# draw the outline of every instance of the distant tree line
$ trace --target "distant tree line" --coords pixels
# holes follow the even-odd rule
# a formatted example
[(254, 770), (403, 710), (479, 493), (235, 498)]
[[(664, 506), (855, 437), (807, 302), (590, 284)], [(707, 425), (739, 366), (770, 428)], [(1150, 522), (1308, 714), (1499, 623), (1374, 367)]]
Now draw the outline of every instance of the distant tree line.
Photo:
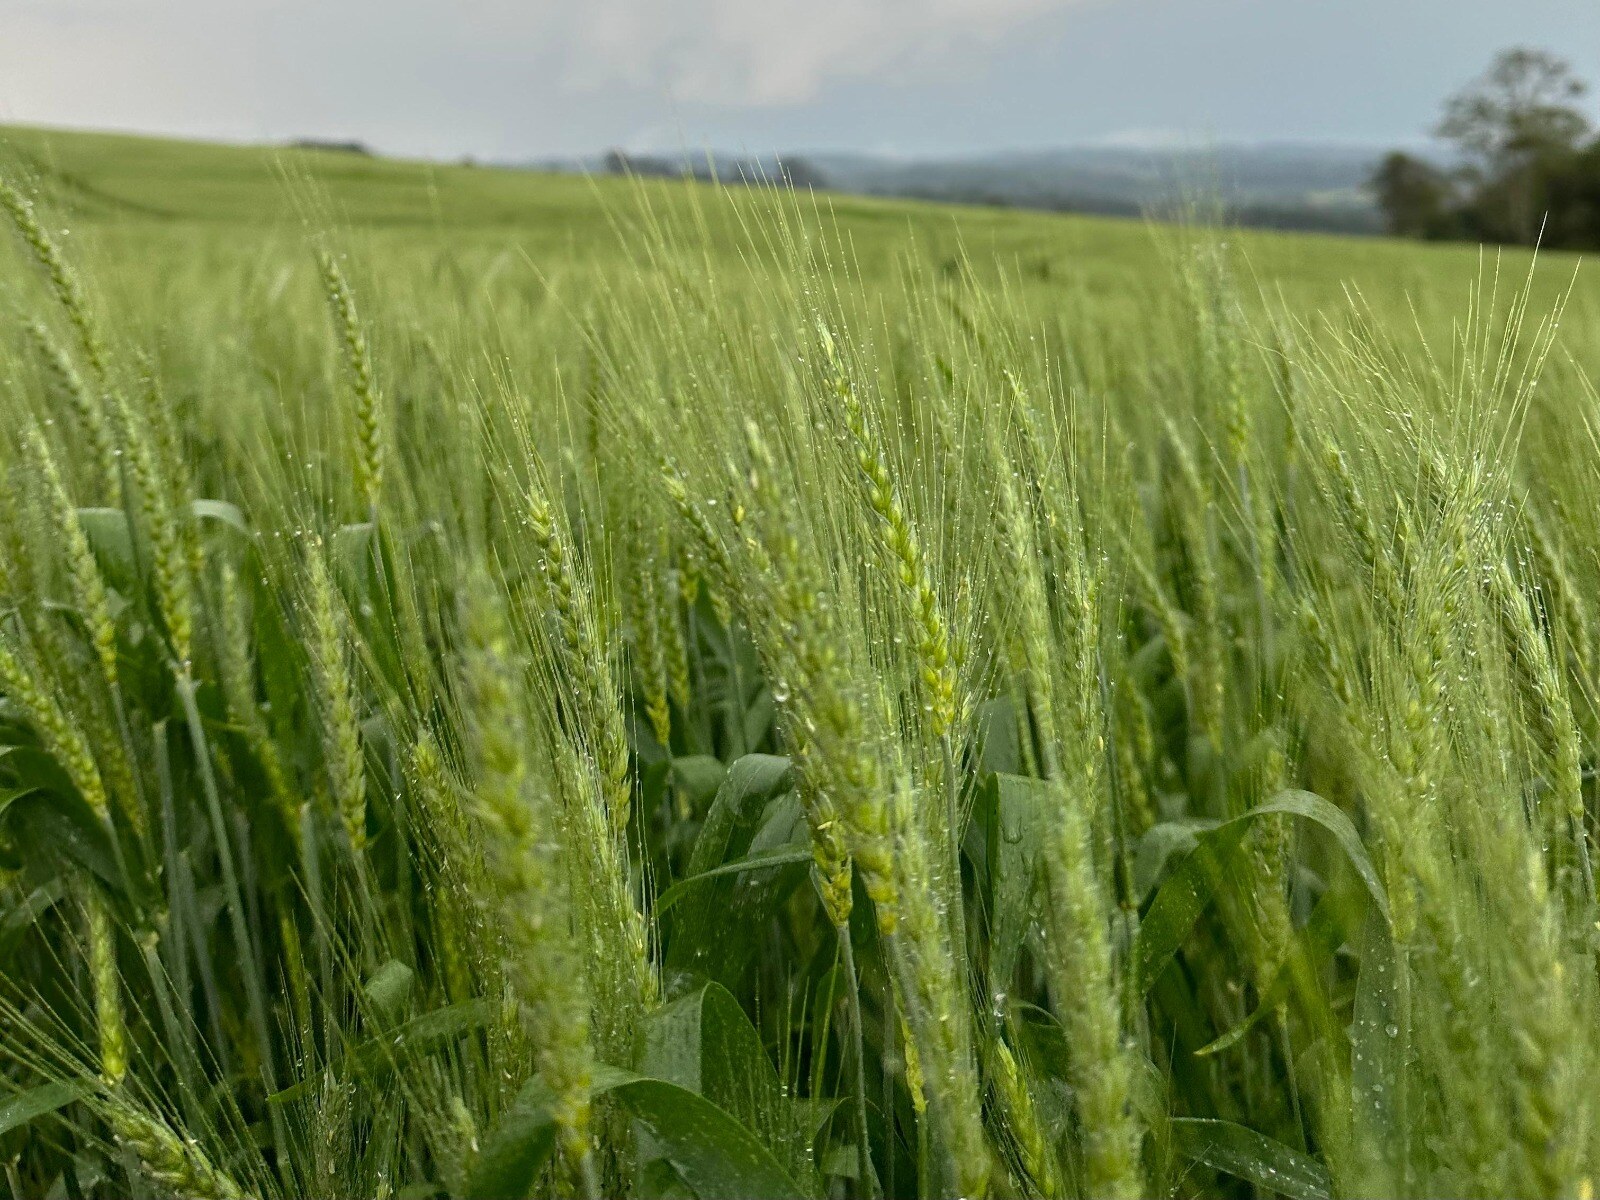
[(362, 156), (370, 156), (374, 153), (366, 143), (356, 140), (345, 140), (314, 138), (301, 138), (293, 140), (290, 144), (292, 148), (304, 150), (344, 153)]
[(1456, 161), (1445, 166), (1399, 151), (1386, 155), (1373, 175), (1371, 188), (1393, 234), (1432, 239), (1462, 239), (1576, 249), (1600, 247), (1600, 138), (1579, 103), (1588, 89), (1564, 61), (1543, 51), (1519, 47), (1500, 54), (1483, 77), (1450, 99), (1433, 133), (1456, 148)]
[(709, 157), (690, 156), (670, 157), (632, 154), (619, 148), (606, 151), (602, 166), (606, 173), (641, 177), (686, 178), (730, 184), (752, 184), (784, 186), (803, 190), (827, 187), (827, 182), (821, 172), (805, 159), (797, 157), (779, 157), (765, 163), (754, 158), (719, 162)]

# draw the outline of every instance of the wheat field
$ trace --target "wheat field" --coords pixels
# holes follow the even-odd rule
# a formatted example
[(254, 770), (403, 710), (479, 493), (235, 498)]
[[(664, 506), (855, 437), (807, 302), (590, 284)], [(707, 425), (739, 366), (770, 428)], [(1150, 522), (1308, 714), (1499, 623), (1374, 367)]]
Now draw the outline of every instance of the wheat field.
[(1600, 921), (1592, 863), (1600, 707), (1600, 290), (1572, 259), (1435, 247), (849, 200), (10, 130), (0, 164), (0, 1159), (12, 1197), (1290, 1197), (1585, 1197), (1600, 1166)]

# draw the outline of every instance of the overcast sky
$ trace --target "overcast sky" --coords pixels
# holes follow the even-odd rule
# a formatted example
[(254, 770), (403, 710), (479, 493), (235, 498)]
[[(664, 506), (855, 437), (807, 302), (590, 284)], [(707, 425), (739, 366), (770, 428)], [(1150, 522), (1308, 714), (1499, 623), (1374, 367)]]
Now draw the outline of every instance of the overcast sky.
[(605, 149), (849, 149), (919, 154), (1109, 142), (1275, 140), (1406, 141), (1424, 133), (1442, 97), (1478, 73), (1496, 49), (1518, 42), (1557, 50), (1600, 85), (1600, 0), (467, 0), (0, 0), (0, 120), (255, 140), (310, 136), (362, 139), (390, 153), (516, 159)]

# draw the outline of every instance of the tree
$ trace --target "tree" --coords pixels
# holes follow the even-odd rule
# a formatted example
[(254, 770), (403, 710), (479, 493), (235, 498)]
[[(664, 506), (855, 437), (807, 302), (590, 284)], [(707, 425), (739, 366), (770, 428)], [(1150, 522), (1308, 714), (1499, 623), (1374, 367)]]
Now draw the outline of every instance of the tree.
[(1368, 184), (1392, 234), (1409, 237), (1434, 238), (1449, 236), (1455, 229), (1454, 188), (1448, 175), (1431, 164), (1406, 153), (1395, 151), (1384, 157)]
[(1445, 113), (1435, 130), (1437, 135), (1456, 144), (1488, 172), (1503, 168), (1510, 160), (1548, 150), (1573, 148), (1589, 130), (1589, 119), (1575, 104), (1586, 94), (1587, 84), (1575, 77), (1568, 62), (1544, 51), (1522, 47), (1500, 52), (1485, 75), (1446, 102)]
[(1584, 149), (1555, 161), (1542, 177), (1541, 209), (1549, 215), (1542, 239), (1544, 244), (1558, 249), (1583, 249), (1600, 247), (1600, 138), (1596, 138)]
[(1498, 55), (1485, 75), (1449, 100), (1434, 133), (1458, 146), (1466, 160), (1465, 171), (1477, 188), (1478, 197), (1473, 209), (1486, 237), (1530, 243), (1537, 238), (1543, 213), (1537, 205), (1541, 177), (1553, 161), (1573, 155), (1589, 130), (1589, 120), (1577, 104), (1587, 90), (1565, 61), (1540, 49), (1513, 48)]

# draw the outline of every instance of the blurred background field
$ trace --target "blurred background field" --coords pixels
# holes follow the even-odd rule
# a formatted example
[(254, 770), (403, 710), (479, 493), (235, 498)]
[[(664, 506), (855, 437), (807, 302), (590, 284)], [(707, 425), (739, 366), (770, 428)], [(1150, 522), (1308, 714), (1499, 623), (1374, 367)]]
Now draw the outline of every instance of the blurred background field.
[[(30, 176), (90, 262), (101, 255), (98, 286), (127, 289), (142, 304), (155, 303), (188, 272), (211, 279), (218, 268), (237, 273), (242, 294), (271, 283), (276, 271), (299, 261), (307, 227), (330, 225), (396, 270), (390, 285), (436, 289), (463, 300), (583, 294), (591, 271), (614, 278), (638, 267), (621, 231), (638, 228), (641, 195), (665, 222), (684, 216), (710, 185), (554, 174), (397, 160), (343, 152), (198, 143), (119, 135), (9, 128), (0, 155)], [(818, 225), (835, 225), (867, 286), (890, 282), (900, 266), (975, 273), (986, 284), (1006, 273), (1018, 295), (1043, 313), (1069, 305), (1092, 307), (1114, 328), (1122, 317), (1147, 308), (1167, 286), (1173, 237), (1159, 222), (822, 195), (815, 197)], [(1413, 310), (1424, 329), (1447, 330), (1478, 281), (1498, 275), (1509, 288), (1529, 276), (1531, 251), (1335, 235), (1233, 231), (1244, 297), (1306, 317), (1342, 308), (1352, 290), (1381, 310)], [(694, 250), (716, 263), (742, 252), (734, 204), (717, 206)], [(1533, 308), (1547, 308), (1571, 286), (1580, 255), (1546, 252), (1534, 283)], [(1579, 276), (1572, 294), (1574, 326), (1595, 311), (1600, 283)], [(1191, 197), (1197, 220), (1211, 212), (1209, 196)], [(752, 214), (768, 204), (758, 195), (743, 210)]]

